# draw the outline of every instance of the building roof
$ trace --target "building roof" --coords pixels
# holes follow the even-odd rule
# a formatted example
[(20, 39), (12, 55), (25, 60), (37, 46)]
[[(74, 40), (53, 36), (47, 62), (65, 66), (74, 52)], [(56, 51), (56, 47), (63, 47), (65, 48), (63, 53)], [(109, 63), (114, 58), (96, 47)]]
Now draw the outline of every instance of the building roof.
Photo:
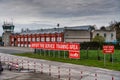
[(63, 30), (90, 30), (94, 29), (94, 26), (86, 25), (88, 26), (74, 26), (70, 27), (58, 28), (45, 29), (31, 30), (24, 31), (19, 34), (38, 34), (51, 33), (60, 33), (65, 31)]
[(65, 29), (70, 30), (90, 30), (95, 29), (95, 27), (90, 25), (85, 25), (87, 26), (77, 26), (69, 27), (65, 27)]

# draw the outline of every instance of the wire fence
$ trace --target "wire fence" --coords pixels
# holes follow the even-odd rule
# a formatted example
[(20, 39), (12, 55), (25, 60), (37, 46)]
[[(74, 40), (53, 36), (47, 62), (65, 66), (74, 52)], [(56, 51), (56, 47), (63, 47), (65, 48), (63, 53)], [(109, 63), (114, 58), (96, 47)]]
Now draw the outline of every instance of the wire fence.
[[(80, 52), (80, 59), (84, 59), (97, 60), (102, 60), (103, 62), (104, 58), (104, 55), (102, 49), (98, 48), (89, 47), (87, 48), (81, 49)], [(67, 51), (62, 51), (48, 50), (36, 49), (35, 53), (43, 56), (57, 57), (60, 58), (69, 58), (69, 52)], [(112, 57), (113, 59), (113, 61), (116, 62), (120, 62), (120, 50), (115, 49), (113, 55), (111, 54), (106, 54), (106, 60), (112, 62)], [(92, 50), (93, 49), (95, 50)]]

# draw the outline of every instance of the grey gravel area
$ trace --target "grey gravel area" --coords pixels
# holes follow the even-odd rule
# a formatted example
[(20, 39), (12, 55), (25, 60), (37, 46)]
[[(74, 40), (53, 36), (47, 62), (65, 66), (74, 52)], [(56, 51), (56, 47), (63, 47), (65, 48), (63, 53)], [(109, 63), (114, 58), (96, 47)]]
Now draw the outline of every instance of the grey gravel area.
[(2, 74), (0, 76), (0, 80), (60, 80), (56, 78), (54, 78), (52, 77), (47, 74), (33, 73), (28, 73), (18, 72), (12, 71), (4, 70)]

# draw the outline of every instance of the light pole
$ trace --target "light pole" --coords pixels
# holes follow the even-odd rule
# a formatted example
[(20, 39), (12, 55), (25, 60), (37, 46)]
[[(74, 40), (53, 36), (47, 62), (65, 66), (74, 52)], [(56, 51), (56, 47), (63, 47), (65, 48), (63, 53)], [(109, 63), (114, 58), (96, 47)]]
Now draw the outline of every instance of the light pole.
[[(59, 29), (60, 24), (57, 24), (58, 29), (58, 33), (57, 42), (61, 41), (60, 40)], [(60, 51), (58, 49), (58, 56), (60, 59)]]

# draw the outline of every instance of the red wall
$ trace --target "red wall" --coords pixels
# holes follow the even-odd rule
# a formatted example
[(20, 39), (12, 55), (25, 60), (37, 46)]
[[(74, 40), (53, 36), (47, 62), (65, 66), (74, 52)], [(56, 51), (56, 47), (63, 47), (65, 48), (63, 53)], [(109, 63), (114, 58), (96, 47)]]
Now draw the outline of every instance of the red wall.
[(11, 35), (10, 38), (10, 46), (14, 46), (23, 47), (29, 47), (30, 42), (58, 42), (57, 39), (58, 37), (62, 38), (60, 39), (61, 41), (59, 42), (64, 42), (64, 34), (62, 33), (58, 33), (60, 34), (56, 33), (52, 34), (54, 33), (44, 34), (46, 33), (42, 34), (33, 34), (19, 35)]

